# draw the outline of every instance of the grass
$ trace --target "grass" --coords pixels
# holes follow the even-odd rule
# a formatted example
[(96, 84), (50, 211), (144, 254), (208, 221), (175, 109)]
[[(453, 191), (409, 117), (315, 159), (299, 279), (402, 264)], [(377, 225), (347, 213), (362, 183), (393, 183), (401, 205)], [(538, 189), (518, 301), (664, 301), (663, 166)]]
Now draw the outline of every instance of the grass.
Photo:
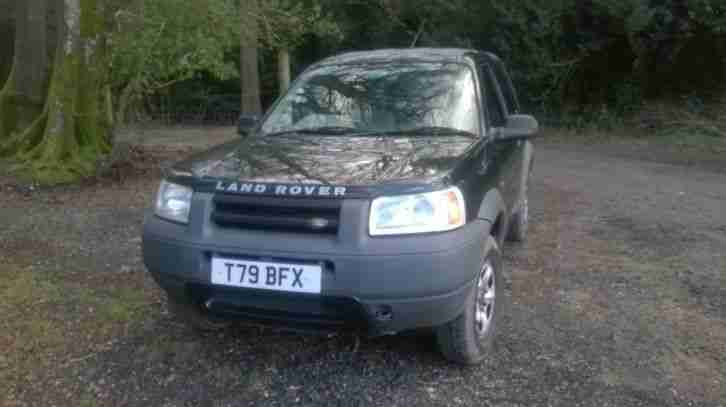
[(589, 118), (587, 114), (582, 114), (563, 119), (559, 127), (545, 128), (543, 134), (547, 139), (562, 144), (608, 144), (619, 147), (624, 151), (645, 156), (655, 153), (673, 162), (690, 163), (702, 161), (709, 161), (724, 166), (726, 151), (726, 99), (696, 106), (682, 101), (649, 103), (627, 117), (621, 117), (607, 111)]
[(674, 129), (657, 133), (652, 133), (623, 126), (615, 129), (605, 131), (594, 128), (573, 130), (569, 129), (546, 128), (542, 132), (542, 137), (535, 143), (553, 144), (558, 148), (593, 148), (597, 150), (598, 154), (647, 161), (686, 166), (693, 166), (711, 171), (722, 172), (726, 170), (726, 137), (716, 137), (696, 132), (691, 132), (687, 129)]
[(605, 130), (597, 128), (580, 128), (576, 129), (552, 127), (543, 129), (542, 134), (545, 140), (550, 140), (560, 143), (574, 142), (576, 143), (603, 144), (607, 143), (611, 144), (626, 143), (640, 146), (657, 145), (688, 149), (692, 151), (726, 153), (726, 138), (685, 128), (677, 128), (652, 132), (646, 131), (623, 124), (613, 129)]
[(37, 377), (52, 371), (62, 374), (64, 368), (91, 355), (121, 331), (137, 320), (149, 302), (144, 292), (130, 286), (102, 287), (89, 287), (77, 282), (65, 281), (57, 275), (36, 273), (30, 268), (23, 268), (12, 265), (0, 265), (3, 277), (0, 281), (0, 315), (3, 315), (0, 333), (0, 346), (3, 350), (0, 360), (0, 392), (10, 404), (25, 383), (30, 383)]
[(676, 128), (662, 131), (653, 138), (654, 142), (666, 145), (670, 145), (675, 147), (714, 153), (726, 153), (726, 136), (720, 136), (706, 132), (698, 131), (698, 129), (680, 128)]

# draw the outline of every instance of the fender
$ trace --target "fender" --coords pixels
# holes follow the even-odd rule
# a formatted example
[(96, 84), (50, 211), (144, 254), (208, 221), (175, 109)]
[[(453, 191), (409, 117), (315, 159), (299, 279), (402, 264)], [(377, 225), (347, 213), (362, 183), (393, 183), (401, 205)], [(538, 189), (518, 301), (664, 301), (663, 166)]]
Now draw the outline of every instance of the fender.
[(520, 177), (520, 181), (518, 193), (519, 196), (516, 203), (515, 211), (519, 209), (521, 203), (523, 198), (523, 191), (526, 191), (528, 181), (532, 170), (534, 165), (534, 147), (532, 143), (527, 140), (523, 148), (523, 156), (522, 167)]
[(533, 144), (531, 141), (527, 140), (524, 147), (524, 164), (523, 169), (528, 173), (532, 171), (533, 169), (535, 156), (535, 152)]
[(500, 214), (506, 214), (506, 206), (500, 192), (496, 189), (493, 189), (487, 192), (480, 206), (477, 218), (488, 221), (489, 223), (494, 224)]

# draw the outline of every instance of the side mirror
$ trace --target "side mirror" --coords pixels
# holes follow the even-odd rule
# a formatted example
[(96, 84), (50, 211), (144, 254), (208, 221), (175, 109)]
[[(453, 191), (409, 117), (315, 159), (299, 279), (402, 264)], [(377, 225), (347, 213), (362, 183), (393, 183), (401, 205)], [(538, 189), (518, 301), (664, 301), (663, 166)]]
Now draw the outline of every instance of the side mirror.
[(238, 120), (237, 131), (240, 136), (245, 137), (249, 135), (257, 126), (259, 122), (259, 117), (255, 115), (250, 115), (242, 114)]
[(506, 126), (503, 130), (501, 138), (506, 140), (527, 139), (536, 136), (539, 131), (539, 123), (533, 116), (527, 115), (517, 114), (508, 116)]

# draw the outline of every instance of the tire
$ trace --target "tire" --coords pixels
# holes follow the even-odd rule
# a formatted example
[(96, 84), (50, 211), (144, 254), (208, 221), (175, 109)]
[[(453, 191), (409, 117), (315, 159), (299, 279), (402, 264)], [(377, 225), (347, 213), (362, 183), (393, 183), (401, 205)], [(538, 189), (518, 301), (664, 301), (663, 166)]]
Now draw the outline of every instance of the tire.
[(168, 299), (168, 307), (171, 314), (177, 319), (189, 326), (199, 331), (206, 332), (220, 331), (229, 327), (232, 323), (214, 317), (203, 312), (200, 306), (198, 305), (187, 303), (181, 303), (171, 299)]
[[(445, 358), (452, 362), (463, 365), (474, 365), (480, 363), (490, 352), (494, 345), (494, 339), (498, 322), (504, 312), (504, 283), (501, 257), (501, 253), (495, 239), (489, 235), (485, 245), (485, 256), (477, 278), (477, 283), (467, 297), (464, 312), (452, 321), (436, 328), (436, 338), (439, 349)], [(486, 316), (485, 321), (480, 318)], [(479, 319), (476, 317), (479, 311)]]

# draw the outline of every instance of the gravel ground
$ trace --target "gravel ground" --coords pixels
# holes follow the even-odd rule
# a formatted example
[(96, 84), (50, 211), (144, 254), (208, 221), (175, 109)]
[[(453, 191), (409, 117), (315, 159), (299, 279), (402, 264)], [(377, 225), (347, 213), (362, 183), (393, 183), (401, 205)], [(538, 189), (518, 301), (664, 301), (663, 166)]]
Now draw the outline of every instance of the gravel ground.
[[(650, 155), (644, 160), (615, 148), (540, 143), (531, 200), (534, 206), (530, 240), (525, 244), (505, 246), (511, 307), (491, 357), (479, 367), (463, 368), (449, 365), (440, 357), (430, 336), (415, 334), (357, 341), (346, 335), (330, 337), (302, 336), (242, 327), (211, 335), (198, 334), (168, 316), (164, 297), (144, 271), (140, 256), (140, 231), (144, 212), (158, 184), (158, 166), (187, 154), (190, 150), (160, 149), (157, 135), (144, 139), (143, 165), (133, 166), (120, 176), (76, 186), (34, 190), (0, 179), (0, 313), (0, 348), (10, 350), (0, 353), (0, 405), (163, 406), (321, 405), (368, 406), (723, 406), (726, 399), (726, 202), (726, 165), (703, 168), (681, 165)], [(198, 131), (204, 138), (163, 136), (164, 143), (197, 148), (229, 138), (224, 131)]]

